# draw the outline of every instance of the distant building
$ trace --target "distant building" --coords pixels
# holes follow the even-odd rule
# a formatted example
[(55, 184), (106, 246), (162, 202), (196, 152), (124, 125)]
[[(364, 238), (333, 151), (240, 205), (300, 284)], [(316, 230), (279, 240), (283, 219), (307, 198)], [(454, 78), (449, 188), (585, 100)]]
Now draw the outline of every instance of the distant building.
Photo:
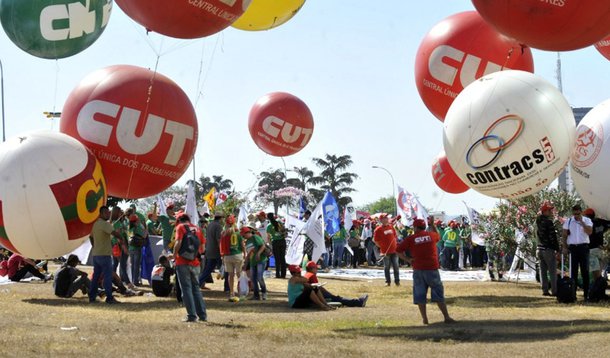
[[(565, 169), (560, 175), (558, 179), (558, 186), (560, 190), (565, 191), (574, 191), (572, 179), (571, 181), (569, 170)], [(592, 108), (590, 107), (582, 107), (578, 108), (572, 108), (575, 119), (576, 127), (583, 118)]]

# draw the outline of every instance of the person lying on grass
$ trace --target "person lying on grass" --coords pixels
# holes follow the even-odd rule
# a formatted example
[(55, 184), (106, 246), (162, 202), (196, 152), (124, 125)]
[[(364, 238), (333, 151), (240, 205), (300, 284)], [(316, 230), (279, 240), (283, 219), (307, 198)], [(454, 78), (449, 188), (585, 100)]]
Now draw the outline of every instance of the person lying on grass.
[[(325, 299), (331, 302), (338, 302), (345, 306), (350, 307), (365, 307), (368, 299), (368, 294), (363, 295), (356, 299), (350, 299), (339, 296), (336, 296), (329, 292), (325, 287), (319, 286), (319, 290), (322, 294)], [(304, 275), (310, 285), (314, 285), (319, 284), (317, 276), (317, 264), (313, 261), (309, 261), (306, 266), (306, 272)]]
[(288, 298), (290, 307), (295, 308), (308, 308), (312, 306), (315, 306), (324, 311), (337, 309), (328, 305), (319, 289), (309, 284), (306, 278), (301, 276), (301, 268), (296, 265), (289, 265), (288, 268), (291, 274), (291, 277), (288, 282)]

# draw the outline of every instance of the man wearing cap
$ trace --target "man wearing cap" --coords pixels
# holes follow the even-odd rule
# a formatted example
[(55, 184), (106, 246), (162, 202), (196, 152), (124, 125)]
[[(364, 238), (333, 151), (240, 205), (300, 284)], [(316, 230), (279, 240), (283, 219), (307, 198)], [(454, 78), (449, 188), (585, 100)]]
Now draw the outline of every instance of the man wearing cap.
[[(403, 260), (412, 262), (413, 272), (413, 303), (417, 304), (424, 324), (429, 324), (427, 315), (426, 304), (426, 299), (428, 288), (431, 288), (431, 301), (436, 302), (444, 318), (444, 323), (454, 323), (455, 321), (449, 316), (444, 296), (444, 290), (438, 269), (439, 269), (438, 255), (436, 247), (436, 243), (440, 240), (439, 234), (434, 231), (426, 231), (426, 224), (424, 220), (420, 219), (415, 219), (413, 223), (414, 233), (403, 240), (396, 249), (399, 255)], [(408, 250), (411, 257), (408, 257), (403, 253)]]
[(563, 254), (570, 253), (571, 261), (571, 277), (576, 281), (579, 269), (582, 276), (584, 301), (588, 301), (589, 279), (589, 235), (592, 234), (592, 221), (587, 217), (583, 217), (581, 206), (577, 204), (571, 208), (573, 215), (564, 222), (563, 227)]
[(388, 214), (382, 213), (379, 218), (381, 225), (376, 228), (374, 232), (374, 238), (373, 240), (379, 248), (381, 257), (383, 258), (384, 266), (384, 271), (386, 282), (386, 286), (391, 286), (390, 265), (393, 269), (394, 275), (394, 281), (397, 287), (400, 285), (398, 257), (396, 253), (397, 239), (397, 235), (395, 229), (389, 222)]
[[(536, 218), (536, 225), (538, 241), (537, 250), (537, 254), (540, 264), (540, 274), (543, 296), (555, 296), (557, 293), (557, 278), (556, 267), (557, 269), (556, 255), (559, 249), (559, 244), (558, 237), (555, 226), (552, 219), (553, 215), (552, 211), (553, 207), (550, 203), (544, 203), (540, 209), (541, 214)], [(549, 294), (549, 276), (550, 278), (550, 285), (551, 291)]]
[(158, 215), (157, 219), (161, 227), (161, 231), (163, 240), (163, 247), (166, 254), (170, 252), (170, 243), (172, 240), (172, 235), (173, 235), (176, 222), (175, 217), (174, 206), (175, 205), (171, 204), (166, 207), (166, 214)]
[(604, 252), (602, 248), (604, 244), (604, 234), (610, 227), (610, 221), (599, 218), (597, 218), (595, 212), (592, 208), (588, 208), (583, 213), (585, 217), (589, 218), (592, 222), (592, 232), (589, 236), (590, 241), (589, 246), (589, 267), (594, 279), (601, 277), (601, 272), (607, 266), (604, 258)]
[(201, 255), (206, 241), (203, 236), (199, 227), (191, 223), (188, 215), (183, 213), (177, 217), (176, 238), (174, 249), (174, 253), (177, 278), (180, 285), (182, 296), (184, 306), (187, 312), (187, 316), (182, 321), (186, 322), (207, 321), (207, 314), (205, 305), (198, 283), (198, 276), (200, 268), (199, 257), (196, 255), (192, 261), (180, 256), (180, 250), (183, 239), (188, 230), (194, 233), (200, 241), (199, 252)]
[(223, 226), (222, 225), (221, 220), (225, 215), (219, 211), (214, 214), (214, 220), (208, 224), (206, 231), (205, 262), (205, 266), (199, 278), (199, 283), (200, 287), (205, 289), (206, 280), (210, 277), (215, 268), (221, 263), (220, 244), (221, 235)]

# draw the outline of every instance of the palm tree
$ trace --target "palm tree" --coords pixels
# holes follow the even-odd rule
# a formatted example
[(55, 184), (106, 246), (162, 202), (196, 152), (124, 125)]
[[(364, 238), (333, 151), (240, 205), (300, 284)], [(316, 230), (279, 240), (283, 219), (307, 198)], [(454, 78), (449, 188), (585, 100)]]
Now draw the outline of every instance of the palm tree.
[(351, 186), (358, 175), (347, 171), (353, 163), (350, 155), (335, 156), (337, 155), (326, 154), (324, 158), (313, 158), (312, 161), (321, 171), (319, 175), (311, 178), (310, 183), (320, 185), (320, 189), (323, 191), (329, 190), (336, 199), (340, 209), (353, 200), (346, 195), (355, 191)]
[(307, 192), (307, 184), (311, 184), (311, 180), (314, 176), (314, 172), (306, 167), (295, 167), (292, 171), (297, 174), (297, 178), (290, 178), (285, 181), (290, 186), (292, 186)]
[(217, 175), (212, 175), (212, 180), (211, 185), (215, 187), (218, 193), (219, 192), (224, 191), (228, 191), (233, 187), (233, 183), (232, 180), (228, 179), (223, 179), (223, 175), (215, 176)]
[(212, 175), (211, 178), (202, 174), (199, 179), (195, 186), (196, 197), (199, 198), (206, 194), (213, 188), (215, 188), (217, 192), (223, 191), (227, 191), (233, 187), (233, 183), (232, 180), (223, 178), (223, 175)]

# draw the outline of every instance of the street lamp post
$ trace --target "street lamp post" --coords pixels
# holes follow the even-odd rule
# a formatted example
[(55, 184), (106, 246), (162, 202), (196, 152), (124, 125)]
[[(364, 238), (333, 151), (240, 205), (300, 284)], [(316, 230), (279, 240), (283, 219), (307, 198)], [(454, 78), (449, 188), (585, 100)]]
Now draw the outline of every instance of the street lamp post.
[(397, 205), (395, 191), (396, 186), (395, 185), (394, 179), (390, 171), (383, 167), (373, 165), (372, 168), (376, 169), (380, 169), (386, 172), (387, 172), (391, 179), (392, 183), (392, 193), (394, 205), (394, 216), (398, 215), (397, 214)]
[(2, 104), (1, 106), (2, 124), (2, 142), (5, 142), (6, 137), (5, 132), (5, 108), (4, 91), (4, 87), (3, 82), (4, 78), (3, 71), (3, 65), (1, 59), (0, 62), (0, 88)]

